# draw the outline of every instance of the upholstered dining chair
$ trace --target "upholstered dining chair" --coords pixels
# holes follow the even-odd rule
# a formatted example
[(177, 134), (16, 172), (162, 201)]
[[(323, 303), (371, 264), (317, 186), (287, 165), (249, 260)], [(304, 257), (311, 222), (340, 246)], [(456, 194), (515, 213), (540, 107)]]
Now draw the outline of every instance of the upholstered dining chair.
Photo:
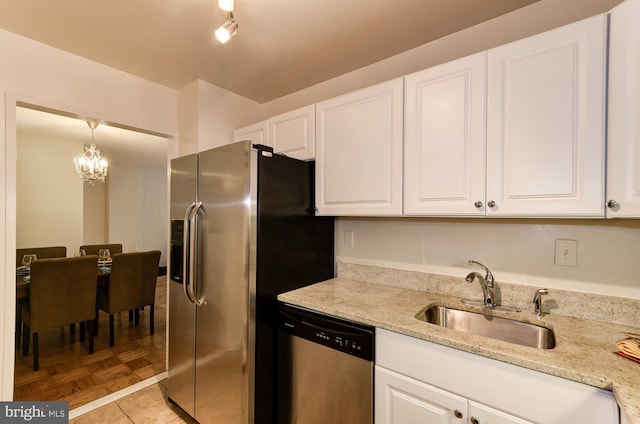
[(67, 250), (66, 246), (53, 246), (49, 247), (25, 248), (16, 249), (16, 267), (22, 266), (22, 259), (25, 254), (36, 254), (37, 259), (62, 258), (67, 257)]
[(93, 353), (93, 344), (94, 330), (92, 325), (96, 315), (97, 277), (97, 255), (68, 258), (39, 259), (31, 263), (31, 274), (29, 286), (29, 304), (24, 306), (21, 311), (24, 332), (22, 356), (27, 356), (29, 352), (29, 331), (33, 333), (33, 352), (34, 370), (39, 370), (38, 333), (42, 330), (63, 326), (77, 322), (89, 322), (89, 354)]
[[(65, 258), (67, 250), (66, 246), (51, 246), (49, 247), (21, 248), (16, 249), (16, 268), (21, 267), (23, 256), (27, 254), (36, 254), (38, 259), (59, 258)], [(19, 346), (21, 341), (21, 326), (20, 311), (25, 304), (27, 299), (22, 298), (16, 300), (16, 319), (15, 340), (16, 346)], [(72, 332), (76, 329), (72, 326)]]
[(82, 245), (79, 249), (85, 251), (86, 255), (97, 255), (100, 249), (109, 249), (111, 255), (118, 253), (122, 253), (123, 249), (122, 244), (95, 244), (93, 245)]
[[(161, 252), (157, 250), (144, 252), (122, 253), (112, 255), (111, 273), (108, 287), (101, 287), (98, 292), (97, 301), (97, 308), (109, 313), (109, 343), (111, 348), (115, 345), (114, 326), (114, 314), (124, 311), (134, 310), (146, 306), (150, 306), (149, 320), (150, 324), (150, 334), (154, 334), (154, 314), (155, 292)], [(99, 319), (96, 315), (96, 324)]]

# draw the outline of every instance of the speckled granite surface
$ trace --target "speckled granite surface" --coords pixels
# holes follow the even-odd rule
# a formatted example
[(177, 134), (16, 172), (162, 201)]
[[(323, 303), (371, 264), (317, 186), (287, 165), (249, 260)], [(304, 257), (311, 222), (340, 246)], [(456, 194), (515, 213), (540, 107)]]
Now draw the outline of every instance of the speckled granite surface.
[[(616, 341), (625, 337), (625, 332), (640, 333), (638, 314), (638, 301), (630, 300), (618, 304), (615, 298), (574, 293), (562, 293), (564, 298), (550, 294), (543, 307), (551, 313), (537, 319), (531, 312), (532, 288), (515, 287), (498, 282), (503, 296), (501, 304), (522, 307), (523, 312), (515, 313), (494, 311), (494, 315), (508, 317), (544, 325), (555, 330), (556, 346), (553, 350), (540, 350), (438, 327), (415, 319), (416, 315), (432, 304), (441, 304), (469, 310), (483, 309), (461, 303), (461, 297), (479, 299), (481, 292), (478, 284), (477, 293), (470, 292), (462, 278), (449, 277), (339, 263), (337, 278), (279, 295), (279, 300), (458, 349), (612, 391), (629, 423), (640, 423), (640, 364), (614, 354)], [(561, 311), (567, 315), (573, 308), (578, 309), (578, 317), (561, 315)], [(591, 316), (583, 310), (589, 308)]]

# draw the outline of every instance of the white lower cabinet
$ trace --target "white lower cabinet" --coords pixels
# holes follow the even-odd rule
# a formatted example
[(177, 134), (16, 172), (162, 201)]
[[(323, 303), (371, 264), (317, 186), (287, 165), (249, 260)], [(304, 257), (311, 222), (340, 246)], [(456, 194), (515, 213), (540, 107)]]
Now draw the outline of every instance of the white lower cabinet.
[(531, 421), (524, 420), (493, 408), (484, 405), (394, 372), (376, 365), (375, 372), (375, 415), (377, 424), (422, 424), (426, 423), (435, 424), (464, 423), (480, 424), (484, 423), (499, 424), (531, 424)]
[(375, 424), (409, 424), (418, 423), (523, 424), (532, 423), (559, 424), (574, 423), (619, 424), (619, 409), (611, 392), (531, 370), (385, 330), (376, 329), (375, 399)]
[(375, 423), (380, 424), (420, 424), (425, 423), (442, 424), (455, 422), (456, 414), (461, 418), (466, 417), (467, 405), (467, 399), (442, 390), (378, 366), (375, 366)]

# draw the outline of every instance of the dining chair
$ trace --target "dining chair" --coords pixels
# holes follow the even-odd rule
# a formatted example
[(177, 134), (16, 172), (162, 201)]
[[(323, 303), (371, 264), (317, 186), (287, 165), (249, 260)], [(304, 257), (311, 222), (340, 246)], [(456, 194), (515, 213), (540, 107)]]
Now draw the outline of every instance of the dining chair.
[[(23, 256), (27, 254), (36, 254), (38, 259), (59, 258), (63, 258), (67, 256), (67, 250), (66, 246), (52, 246), (48, 247), (16, 248), (16, 268), (21, 267)], [(26, 303), (26, 299), (16, 299), (16, 317), (15, 342), (16, 346), (19, 346), (21, 342), (21, 331), (20, 312), (22, 308)], [(75, 328), (71, 325), (71, 331), (73, 332)]]
[(84, 250), (86, 255), (97, 255), (100, 249), (109, 249), (111, 255), (118, 253), (122, 253), (123, 249), (121, 244), (95, 244), (91, 245), (84, 245), (80, 246), (79, 250)]
[(21, 312), (24, 332), (22, 355), (27, 356), (29, 352), (29, 332), (33, 333), (33, 349), (34, 371), (39, 369), (38, 333), (42, 330), (63, 326), (77, 322), (89, 322), (89, 354), (93, 353), (94, 348), (93, 344), (94, 332), (93, 324), (96, 314), (97, 278), (97, 255), (78, 257), (35, 260), (31, 265), (31, 274), (29, 286), (29, 303), (23, 307)]
[[(155, 292), (161, 252), (157, 250), (144, 252), (122, 253), (112, 255), (111, 273), (108, 287), (100, 287), (97, 296), (97, 308), (109, 314), (109, 346), (114, 347), (114, 314), (124, 311), (136, 310), (145, 306), (149, 306), (150, 312), (149, 316), (150, 328), (150, 334), (154, 334), (154, 314)], [(96, 316), (96, 328), (98, 323), (98, 316)]]
[(50, 247), (24, 248), (20, 248), (16, 249), (16, 267), (20, 267), (22, 264), (22, 259), (25, 254), (36, 254), (37, 259), (62, 258), (67, 257), (67, 250), (66, 246), (52, 246)]

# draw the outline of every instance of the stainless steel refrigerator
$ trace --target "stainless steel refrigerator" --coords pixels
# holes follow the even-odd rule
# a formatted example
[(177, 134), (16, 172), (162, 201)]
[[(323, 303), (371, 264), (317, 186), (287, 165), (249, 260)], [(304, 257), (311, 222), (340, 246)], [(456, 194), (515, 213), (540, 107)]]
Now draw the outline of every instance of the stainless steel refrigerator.
[(268, 148), (242, 141), (171, 161), (171, 224), (169, 310), (168, 397), (200, 423), (276, 423), (277, 388), (277, 294), (334, 277), (334, 218), (314, 216), (314, 162), (305, 162), (275, 154)]

